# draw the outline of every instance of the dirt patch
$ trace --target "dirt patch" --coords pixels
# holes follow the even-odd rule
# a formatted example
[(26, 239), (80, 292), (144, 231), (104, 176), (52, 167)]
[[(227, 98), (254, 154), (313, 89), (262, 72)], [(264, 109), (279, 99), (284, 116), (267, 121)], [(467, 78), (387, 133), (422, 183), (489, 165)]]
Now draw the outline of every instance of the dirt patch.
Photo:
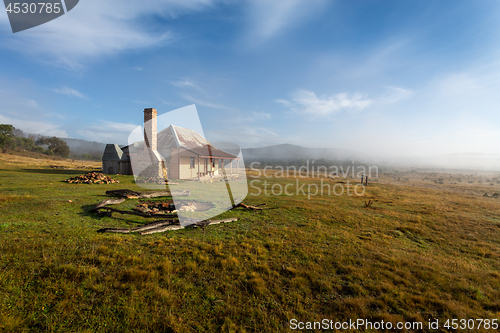
[(160, 214), (163, 213), (172, 213), (175, 209), (173, 202), (146, 202), (139, 205), (132, 210), (137, 211), (144, 213)]
[(179, 201), (175, 203), (179, 206), (175, 208), (179, 209), (177, 210), (184, 211), (197, 211), (201, 212), (206, 211), (215, 207), (215, 205), (209, 202), (205, 202), (187, 201)]

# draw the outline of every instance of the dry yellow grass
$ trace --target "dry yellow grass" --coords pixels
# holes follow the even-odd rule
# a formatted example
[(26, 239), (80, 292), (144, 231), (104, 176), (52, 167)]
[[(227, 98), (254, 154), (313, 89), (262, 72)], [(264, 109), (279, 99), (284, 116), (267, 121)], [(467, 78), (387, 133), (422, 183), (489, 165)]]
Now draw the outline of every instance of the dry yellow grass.
[(43, 156), (33, 157), (15, 155), (7, 154), (0, 154), (0, 162), (4, 165), (8, 166), (12, 166), (23, 167), (21, 166), (38, 167), (61, 166), (67, 168), (81, 168), (85, 167), (90, 168), (100, 168), (103, 164), (99, 161), (89, 161), (66, 159), (56, 157), (52, 158)]
[[(289, 332), (291, 318), (305, 321), (363, 319), (375, 321), (419, 321), (476, 318), (500, 319), (500, 198), (482, 196), (484, 190), (491, 194), (500, 190), (499, 175), (462, 175), (459, 182), (457, 175), (414, 173), (381, 174), (380, 181), (371, 183), (362, 197), (343, 195), (318, 195), (308, 199), (308, 194), (281, 195), (269, 193), (273, 185), (294, 183), (294, 178), (258, 177), (261, 194), (248, 196), (244, 203), (278, 208), (256, 212), (236, 209), (225, 213), (220, 217), (239, 217), (238, 222), (211, 226), (204, 231), (191, 229), (147, 236), (99, 234), (97, 230), (104, 227), (128, 227), (146, 222), (140, 217), (100, 217), (88, 211), (89, 207), (102, 200), (107, 189), (134, 188), (133, 176), (117, 176), (121, 184), (98, 185), (62, 183), (64, 179), (83, 171), (4, 165), (0, 159), (0, 181), (4, 195), (26, 199), (11, 201), (0, 208), (0, 331), (106, 332)], [(314, 178), (301, 178), (299, 183), (320, 185), (321, 180)], [(336, 184), (345, 179), (328, 179), (329, 184)], [(264, 191), (264, 181), (268, 181), (268, 195)], [(365, 208), (367, 199), (373, 203)], [(488, 332), (482, 328), (473, 332)]]
[(33, 196), (29, 195), (5, 194), (0, 194), (0, 202), (10, 202), (19, 201), (28, 200), (33, 198)]

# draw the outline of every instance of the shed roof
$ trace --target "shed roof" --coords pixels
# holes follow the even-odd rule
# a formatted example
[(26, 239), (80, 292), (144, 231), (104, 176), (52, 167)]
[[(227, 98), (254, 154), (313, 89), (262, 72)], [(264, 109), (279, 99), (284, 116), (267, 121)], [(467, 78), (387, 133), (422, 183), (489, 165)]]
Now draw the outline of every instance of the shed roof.
[(123, 152), (117, 144), (107, 144), (103, 155), (102, 160), (109, 161), (120, 161), (127, 157), (123, 154)]

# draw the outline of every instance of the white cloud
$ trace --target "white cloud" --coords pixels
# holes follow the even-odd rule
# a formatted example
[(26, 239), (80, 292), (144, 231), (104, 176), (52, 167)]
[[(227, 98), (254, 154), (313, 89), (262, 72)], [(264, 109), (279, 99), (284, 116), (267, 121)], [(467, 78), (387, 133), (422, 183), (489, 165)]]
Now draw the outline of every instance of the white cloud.
[(287, 107), (290, 108), (294, 107), (294, 104), (291, 102), (287, 100), (283, 99), (275, 99), (274, 101), (278, 103), (282, 104)]
[[(36, 113), (40, 113), (40, 107), (37, 101), (31, 98), (27, 98), (25, 93), (21, 94), (15, 89), (10, 88), (8, 82), (0, 79), (0, 106), (3, 113), (19, 114), (18, 110), (22, 109), (24, 111), (20, 114), (25, 114), (31, 112)], [(27, 85), (21, 85), (21, 89), (31, 90), (31, 86)]]
[(375, 98), (368, 98), (364, 95), (359, 93), (351, 93), (344, 92), (330, 95), (318, 96), (313, 92), (305, 90), (297, 90), (291, 94), (291, 100), (281, 99), (275, 99), (274, 101), (283, 105), (293, 111), (322, 118), (337, 114), (343, 111), (357, 112), (363, 110), (369, 106), (375, 104), (383, 105), (393, 103), (412, 95), (413, 91), (397, 87), (387, 87), (388, 91), (382, 96)]
[(185, 80), (172, 81), (169, 83), (177, 87), (182, 88), (192, 88), (198, 91), (207, 97), (208, 97), (208, 95), (199, 85), (195, 84), (192, 80), (187, 79), (183, 79)]
[(340, 123), (332, 122), (331, 127), (337, 138), (342, 140), (343, 148), (359, 150), (373, 155), (414, 156), (432, 156), (448, 154), (469, 153), (499, 154), (500, 132), (498, 128), (500, 117), (498, 110), (500, 99), (498, 92), (500, 88), (500, 65), (489, 63), (459, 72), (437, 74), (433, 79), (416, 88), (415, 92), (401, 88), (391, 88), (392, 92), (383, 97), (376, 98), (374, 105), (370, 107), (371, 112), (362, 117), (352, 118), (357, 123), (354, 128), (344, 128)]
[(274, 101), (285, 105), (295, 111), (321, 117), (327, 116), (338, 113), (342, 110), (362, 110), (374, 102), (374, 99), (369, 99), (358, 93), (355, 94), (341, 93), (334, 95), (322, 97), (319, 97), (313, 92), (305, 90), (298, 90), (292, 94), (292, 101), (280, 99)]
[[(159, 15), (169, 18), (173, 18), (188, 12), (199, 11), (212, 5), (213, 0), (153, 0), (144, 2), (129, 0), (109, 0), (105, 1), (91, 0), (82, 1), (70, 12), (54, 20), (40, 26), (25, 31), (10, 35), (4, 35), (1, 47), (15, 50), (22, 54), (51, 64), (75, 69), (81, 67), (85, 61), (101, 56), (113, 54), (129, 50), (144, 49), (174, 40), (174, 34), (154, 25), (151, 20), (144, 20), (145, 15)], [(0, 27), (5, 30), (9, 28), (7, 15), (0, 14)]]
[(5, 124), (10, 124), (17, 128), (21, 129), (24, 133), (39, 134), (47, 136), (68, 137), (66, 131), (62, 129), (57, 125), (46, 121), (36, 120), (17, 119), (0, 115), (0, 123)]
[(280, 1), (258, 0), (253, 0), (249, 2), (250, 4), (250, 30), (249, 35), (251, 43), (256, 44), (269, 39), (283, 32), (285, 29), (296, 26), (299, 22), (311, 16), (325, 6), (328, 2), (324, 0), (294, 0)]
[(377, 102), (384, 103), (393, 103), (402, 99), (412, 96), (414, 92), (410, 90), (401, 88), (399, 87), (388, 87), (391, 91), (390, 93), (376, 100)]
[(205, 130), (205, 133), (208, 140), (212, 142), (229, 142), (237, 144), (242, 148), (263, 146), (283, 143), (287, 143), (287, 138), (283, 138), (272, 129), (266, 127), (244, 126), (236, 126), (227, 129), (211, 130)]
[(56, 88), (51, 90), (53, 91), (60, 94), (64, 94), (70, 96), (77, 97), (81, 99), (87, 99), (87, 96), (74, 89), (68, 87), (64, 87), (59, 89)]
[(229, 123), (227, 122), (238, 124), (238, 125), (245, 124), (252, 122), (257, 122), (262, 123), (264, 122), (272, 119), (272, 117), (270, 113), (262, 112), (258, 112), (252, 111), (254, 112), (244, 112), (243, 111), (242, 116), (234, 116), (229, 119), (225, 119), (224, 118), (223, 123)]
[(131, 132), (137, 128), (137, 125), (122, 123), (105, 121), (101, 121), (100, 123), (82, 128), (82, 129), (77, 131), (77, 133), (88, 140), (93, 141), (107, 143), (126, 144), (129, 136)]
[(136, 99), (134, 100), (130, 100), (133, 102), (137, 104), (141, 105), (150, 104), (148, 103), (150, 102)]
[(252, 118), (252, 119), (257, 120), (268, 120), (272, 118), (271, 114), (270, 113), (262, 112), (251, 112)]
[(191, 80), (187, 79), (183, 79), (185, 80), (174, 81), (170, 82), (172, 85), (183, 88), (186, 87), (192, 87), (198, 89), (200, 89), (199, 86), (194, 83)]
[(236, 111), (236, 109), (219, 104), (213, 103), (211, 102), (198, 99), (187, 94), (182, 94), (181, 97), (197, 105), (199, 105), (211, 108), (220, 109), (225, 110)]
[[(44, 103), (45, 94), (39, 94), (30, 83), (14, 81), (7, 81), (0, 79), (0, 123), (10, 124), (26, 133), (43, 134), (41, 135), (66, 137), (68, 136), (65, 130), (61, 129), (61, 121), (66, 116), (49, 110), (43, 107)], [(37, 101), (40, 97), (41, 102)]]

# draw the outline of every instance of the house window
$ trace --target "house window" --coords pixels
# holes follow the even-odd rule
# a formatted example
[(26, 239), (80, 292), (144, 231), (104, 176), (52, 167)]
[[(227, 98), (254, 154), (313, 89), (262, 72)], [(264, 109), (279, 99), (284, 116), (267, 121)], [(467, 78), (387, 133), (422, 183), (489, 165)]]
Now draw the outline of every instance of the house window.
[(193, 169), (195, 168), (195, 159), (194, 157), (190, 157), (190, 168)]

